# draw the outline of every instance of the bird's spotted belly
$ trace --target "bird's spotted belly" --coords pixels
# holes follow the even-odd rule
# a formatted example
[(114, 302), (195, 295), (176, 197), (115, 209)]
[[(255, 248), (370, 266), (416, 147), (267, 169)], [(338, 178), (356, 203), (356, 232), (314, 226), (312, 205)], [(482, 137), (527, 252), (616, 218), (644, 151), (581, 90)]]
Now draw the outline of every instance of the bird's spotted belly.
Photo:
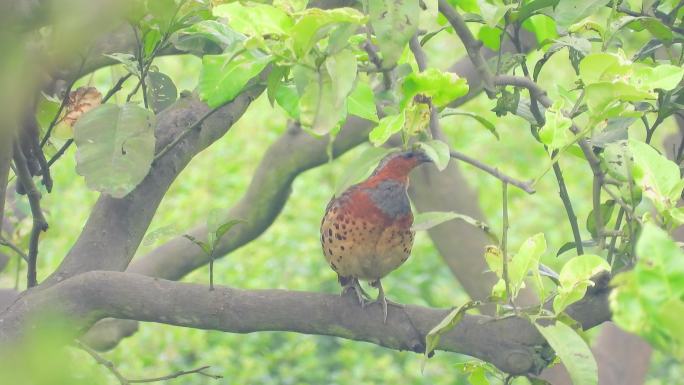
[(343, 277), (352, 277), (367, 280), (376, 280), (382, 278), (405, 262), (410, 254), (414, 235), (410, 228), (411, 217), (392, 222), (388, 225), (382, 222), (369, 219), (356, 217), (339, 212), (334, 208), (324, 217), (321, 228), (321, 241), (326, 259), (334, 271)]

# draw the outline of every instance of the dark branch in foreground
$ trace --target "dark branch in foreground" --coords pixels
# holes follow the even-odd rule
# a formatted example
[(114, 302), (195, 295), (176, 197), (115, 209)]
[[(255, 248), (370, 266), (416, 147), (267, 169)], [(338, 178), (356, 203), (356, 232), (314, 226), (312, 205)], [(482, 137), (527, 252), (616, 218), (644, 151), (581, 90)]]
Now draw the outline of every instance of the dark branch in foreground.
[[(242, 290), (217, 286), (213, 292), (203, 285), (176, 282), (127, 273), (95, 271), (75, 276), (46, 289), (32, 293), (32, 301), (19, 301), (0, 315), (0, 343), (8, 343), (31, 329), (47, 313), (52, 321), (57, 314), (69, 318), (74, 328), (83, 331), (99, 319), (110, 317), (160, 323), (209, 330), (217, 330), (234, 333), (248, 333), (264, 331), (282, 331), (333, 336), (376, 344), (393, 349), (424, 353), (424, 337), (450, 310), (408, 305), (404, 308), (390, 307), (387, 324), (383, 323), (381, 306), (371, 306), (363, 309), (350, 298), (331, 294), (277, 290)], [(485, 316), (467, 315), (454, 329), (442, 337), (438, 349), (470, 355), (492, 363), (504, 371), (515, 374), (538, 373), (544, 365), (535, 348), (544, 344), (544, 340), (529, 320), (519, 317), (494, 318)], [(609, 319), (607, 281), (603, 280), (597, 283), (583, 300), (570, 307), (567, 313), (586, 328), (591, 328)]]

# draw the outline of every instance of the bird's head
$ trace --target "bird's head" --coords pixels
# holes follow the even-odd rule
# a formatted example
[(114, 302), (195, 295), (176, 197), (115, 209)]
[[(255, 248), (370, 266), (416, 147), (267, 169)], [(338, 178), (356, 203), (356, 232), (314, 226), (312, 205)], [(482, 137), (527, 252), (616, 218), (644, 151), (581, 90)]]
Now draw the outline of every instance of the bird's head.
[(383, 158), (373, 172), (371, 178), (390, 179), (394, 179), (405, 180), (412, 169), (424, 163), (431, 162), (433, 161), (422, 151), (418, 150), (411, 150), (396, 153), (392, 153)]

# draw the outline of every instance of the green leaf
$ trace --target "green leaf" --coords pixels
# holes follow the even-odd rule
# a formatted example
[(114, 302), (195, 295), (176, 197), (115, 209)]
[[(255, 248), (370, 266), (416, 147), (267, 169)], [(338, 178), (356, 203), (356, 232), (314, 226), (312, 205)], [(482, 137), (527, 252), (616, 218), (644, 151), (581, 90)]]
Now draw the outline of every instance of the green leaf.
[(563, 113), (560, 105), (554, 104), (553, 106), (545, 111), (545, 124), (539, 131), (539, 137), (542, 143), (546, 144), (551, 152), (552, 151), (565, 147), (574, 142), (575, 136), (570, 130), (572, 123), (571, 119), (565, 116)]
[(294, 84), (281, 83), (276, 89), (274, 97), (276, 101), (287, 113), (290, 117), (294, 119), (299, 120), (300, 113), (299, 108), (299, 97), (296, 88)]
[(632, 173), (637, 184), (642, 190), (644, 194), (654, 203), (657, 209), (661, 212), (669, 208), (674, 207), (680, 198), (683, 186), (680, 177), (679, 166), (662, 155), (646, 143), (630, 139), (629, 145), (633, 158), (633, 166)]
[(373, 91), (369, 84), (365, 81), (357, 81), (356, 86), (347, 99), (347, 110), (348, 114), (354, 115), (377, 123), (379, 120)]
[(500, 278), (503, 277), (503, 255), (501, 250), (499, 247), (492, 245), (486, 245), (485, 248), (484, 258), (490, 270), (496, 274), (496, 276)]
[(534, 15), (523, 22), (522, 27), (535, 34), (537, 43), (541, 45), (545, 41), (557, 38), (558, 34), (556, 30), (556, 24), (553, 19), (545, 15)]
[(491, 27), (495, 27), (503, 18), (506, 13), (516, 5), (512, 4), (491, 4), (485, 1), (479, 1), (480, 13), (487, 26)]
[(468, 381), (469, 381), (471, 385), (490, 385), (490, 383), (486, 376), (486, 372), (485, 367), (481, 366), (476, 368), (472, 371), (468, 377)]
[(480, 28), (478, 33), (477, 38), (488, 48), (494, 51), (498, 51), (500, 47), (502, 33), (501, 29), (485, 25)]
[(207, 256), (211, 256), (212, 252), (212, 250), (210, 246), (206, 243), (199, 240), (193, 236), (188, 234), (183, 234), (183, 237), (187, 239), (199, 247)]
[[(615, 205), (615, 200), (608, 200), (600, 205), (601, 217), (604, 225), (608, 224), (611, 218)], [(596, 230), (595, 213), (593, 208), (587, 216), (586, 225), (587, 229), (594, 239), (598, 239), (597, 228)]]
[(135, 188), (147, 175), (154, 156), (155, 142), (154, 130), (155, 117), (152, 112), (134, 104), (117, 105), (107, 104), (99, 106), (80, 117), (74, 126), (74, 139), (78, 150), (76, 155), (77, 161), (76, 172), (84, 177), (89, 188), (111, 195), (116, 198), (122, 198)]
[(536, 327), (556, 353), (566, 368), (574, 385), (598, 385), (598, 371), (596, 362), (589, 348), (582, 338), (571, 328), (563, 323), (557, 321), (554, 325), (544, 326), (535, 323)]
[(525, 278), (531, 269), (536, 269), (539, 263), (540, 258), (546, 249), (546, 241), (543, 233), (538, 233), (526, 240), (521, 246), (517, 254), (512, 257), (508, 265), (509, 269), (509, 280), (511, 291), (511, 295), (515, 298), (522, 287)]
[(346, 167), (344, 172), (338, 180), (335, 190), (335, 196), (339, 196), (343, 192), (349, 187), (367, 178), (378, 164), (379, 161), (390, 153), (394, 151), (394, 149), (383, 147), (377, 147), (371, 146), (353, 159), (350, 164)]
[(212, 250), (215, 249), (218, 244), (226, 233), (232, 229), (236, 225), (242, 223), (246, 223), (246, 221), (242, 219), (233, 219), (219, 226), (214, 233), (214, 235), (211, 247), (212, 247)]
[(623, 329), (643, 337), (655, 347), (671, 354), (680, 359), (684, 359), (684, 339), (682, 332), (681, 311), (684, 311), (684, 254), (677, 243), (663, 230), (651, 223), (645, 223), (636, 245), (637, 262), (632, 270), (621, 273), (614, 277), (610, 284), (615, 288), (611, 291), (609, 302), (614, 322)]
[(384, 144), (392, 135), (401, 131), (405, 122), (405, 117), (403, 112), (398, 114), (390, 115), (384, 117), (379, 121), (377, 126), (369, 133), (369, 139), (373, 145), (378, 146)]
[(443, 72), (434, 68), (429, 68), (424, 71), (419, 73), (411, 73), (405, 78), (402, 84), (402, 90), (404, 95), (401, 106), (405, 106), (415, 95), (421, 94), (430, 97), (433, 103), (437, 107), (441, 107), (467, 94), (469, 89), (466, 80), (450, 72)]
[(440, 140), (433, 140), (426, 142), (419, 142), (418, 146), (423, 149), (430, 159), (432, 160), (439, 171), (443, 170), (447, 167), (450, 160), (451, 159), (449, 146), (444, 142)]
[(490, 132), (499, 140), (500, 138), (495, 126), (492, 122), (480, 115), (466, 111), (462, 111), (457, 109), (451, 108), (444, 108), (440, 113), (440, 119), (449, 116), (458, 115), (471, 117), (477, 121)]
[(560, 286), (558, 289), (558, 293), (553, 302), (554, 313), (559, 314), (570, 305), (582, 299), (584, 296), (588, 287), (594, 285), (590, 278), (603, 271), (610, 271), (610, 265), (602, 258), (596, 255), (582, 255), (571, 258), (562, 268), (559, 275)]
[(215, 108), (224, 104), (232, 100), (240, 93), (250, 80), (259, 74), (268, 64), (272, 59), (271, 57), (246, 51), (236, 57), (230, 53), (219, 55), (205, 55), (203, 58), (199, 82), (199, 92), (201, 99), (205, 101), (211, 108)]
[(348, 96), (352, 90), (357, 74), (357, 62), (356, 57), (351, 50), (346, 49), (328, 57), (325, 62), (329, 74), (332, 79), (332, 85), (333, 101), (335, 108), (342, 108)]
[(177, 89), (172, 79), (166, 74), (154, 71), (150, 71), (147, 76), (147, 98), (154, 112), (157, 113), (163, 110), (174, 103), (177, 99), (178, 93)]
[(234, 30), (249, 35), (264, 35), (268, 34), (283, 35), (288, 34), (294, 23), (287, 13), (276, 7), (266, 4), (250, 3), (248, 6), (240, 2), (234, 2), (226, 4), (221, 4), (213, 8), (213, 12), (214, 16), (228, 19), (228, 25)]
[(473, 308), (481, 305), (481, 302), (477, 301), (470, 301), (453, 310), (433, 328), (430, 331), (426, 336), (426, 348), (421, 370), (424, 368), (428, 355), (437, 348), (441, 336), (454, 328), (462, 319), (466, 311)]
[(595, 13), (599, 9), (605, 6), (610, 0), (561, 0), (557, 5), (554, 12), (554, 18), (559, 26), (566, 27), (570, 26), (570, 25)]
[(638, 86), (641, 86), (648, 90), (656, 89), (660, 89), (668, 91), (676, 88), (681, 81), (684, 74), (684, 68), (677, 66), (666, 64), (654, 67), (640, 66), (634, 66), (634, 79)]
[(283, 80), (289, 70), (289, 67), (274, 65), (267, 77), (267, 96), (272, 107), (274, 103), (276, 95), (276, 91), (279, 86), (283, 84)]
[(346, 113), (346, 108), (343, 108), (344, 98), (339, 105), (333, 87), (333, 80), (328, 72), (321, 68), (319, 72), (315, 72), (313, 81), (309, 82), (299, 100), (300, 121), (303, 128), (308, 129), (318, 135), (324, 135), (336, 128)]
[(521, 7), (517, 14), (518, 20), (524, 20), (534, 14), (539, 10), (547, 8), (554, 7), (558, 4), (559, 0), (533, 0), (527, 2)]
[(607, 144), (602, 154), (603, 165), (605, 165), (609, 175), (619, 181), (625, 182), (632, 178), (631, 173), (633, 158), (627, 140), (620, 140)]
[(184, 29), (172, 36), (171, 40), (175, 47), (180, 50), (185, 51), (203, 56), (205, 54), (219, 54), (225, 51), (233, 51), (237, 45), (241, 43), (246, 39), (244, 35), (229, 28), (223, 24), (213, 20), (203, 20)]
[(427, 230), (450, 220), (459, 219), (488, 233), (490, 232), (489, 226), (483, 222), (466, 215), (453, 212), (424, 212), (415, 215), (412, 230), (419, 231)]
[[(653, 100), (657, 97), (654, 93), (643, 91), (632, 85), (622, 82), (606, 82), (592, 83), (585, 88), (585, 99), (590, 113), (597, 118), (602, 118), (613, 117), (622, 112), (622, 109), (618, 110), (613, 110), (623, 102), (632, 102)], [(610, 111), (618, 111), (614, 114)]]
[(418, 29), (420, 10), (419, 2), (414, 0), (375, 0), (368, 2), (368, 11), (372, 28), (375, 33), (380, 51), (382, 55), (383, 68), (391, 68), (396, 64), (408, 42)]
[(140, 78), (140, 72), (139, 67), (134, 55), (126, 53), (113, 53), (111, 54), (104, 54), (104, 56), (108, 57), (124, 65), (125, 69), (132, 74)]
[(621, 58), (616, 54), (600, 52), (587, 55), (579, 64), (579, 76), (583, 83), (587, 85), (603, 80), (613, 80), (608, 76), (615, 72), (615, 74), (623, 72), (625, 68), (629, 66), (627, 63), (621, 63)]
[(302, 58), (310, 51), (317, 41), (325, 37), (331, 27), (345, 23), (356, 25), (360, 25), (366, 22), (366, 17), (358, 11), (352, 8), (339, 8), (328, 10), (324, 10), (317, 8), (309, 8), (301, 13), (301, 16), (292, 29), (291, 33), (293, 49), (298, 58)]

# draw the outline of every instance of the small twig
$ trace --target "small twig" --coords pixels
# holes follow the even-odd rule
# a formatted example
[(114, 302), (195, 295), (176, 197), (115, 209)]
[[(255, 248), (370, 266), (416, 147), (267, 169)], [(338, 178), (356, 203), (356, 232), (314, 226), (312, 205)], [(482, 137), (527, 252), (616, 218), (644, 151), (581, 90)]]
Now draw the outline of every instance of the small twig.
[(0, 237), (0, 245), (6, 246), (12, 250), (23, 259), (24, 259), (24, 261), (28, 262), (29, 258), (28, 257), (20, 248), (10, 241), (6, 239)]
[(79, 348), (89, 354), (96, 362), (104, 367), (111, 373), (115, 376), (121, 385), (127, 385), (130, 383), (128, 379), (120, 373), (114, 364), (110, 361), (101, 356), (100, 354), (85, 344), (78, 340), (74, 341), (75, 346)]
[(601, 207), (601, 190), (603, 183), (603, 181), (600, 175), (594, 175), (593, 179), (592, 196), (593, 207), (596, 233), (598, 244), (599, 249), (603, 249), (605, 246), (604, 228), (603, 217)]
[(502, 212), (503, 222), (502, 229), (501, 248), (503, 256), (503, 276), (507, 297), (511, 306), (517, 315), (518, 311), (513, 299), (511, 291), (508, 267), (508, 263), (507, 240), (509, 224), (508, 219), (508, 204), (507, 187), (508, 183), (506, 181), (502, 181)]
[(51, 167), (66, 151), (71, 145), (74, 141), (73, 139), (68, 139), (62, 146), (53, 156), (48, 162), (46, 167)]
[(139, 379), (129, 380), (129, 383), (145, 383), (163, 381), (173, 379), (182, 376), (192, 374), (197, 374), (217, 380), (223, 378), (223, 376), (204, 372), (211, 367), (209, 366), (203, 366), (192, 370), (184, 371), (180, 371), (166, 376), (154, 378), (146, 379)]
[[(552, 167), (559, 187), (559, 195), (564, 206), (569, 222), (570, 223), (576, 250), (578, 255), (584, 254), (582, 241), (577, 219), (564, 179), (561, 168), (555, 161)], [(552, 154), (552, 158), (554, 158), (556, 154)]]
[(204, 121), (216, 111), (221, 107), (218, 107), (209, 111), (190, 126), (171, 142), (156, 154), (153, 160), (155, 162), (166, 154), (172, 149), (180, 142), (193, 132), (193, 131), (201, 126)]
[(379, 72), (381, 72), (383, 76), (383, 86), (386, 91), (392, 88), (392, 84), (391, 71), (383, 67), (382, 61), (378, 54), (376, 49), (370, 41), (369, 39), (361, 46), (367, 53), (370, 61), (375, 65)]
[(113, 362), (106, 359), (97, 352), (85, 344), (78, 340), (75, 340), (74, 343), (76, 347), (81, 349), (91, 356), (97, 363), (103, 366), (111, 373), (115, 376), (121, 385), (127, 385), (135, 383), (147, 383), (163, 381), (173, 379), (182, 376), (192, 374), (199, 374), (214, 379), (220, 379), (224, 376), (211, 374), (204, 371), (210, 368), (210, 366), (203, 366), (192, 370), (184, 371), (179, 371), (175, 373), (160, 377), (145, 379), (128, 379), (117, 369)]
[(33, 222), (29, 244), (27, 282), (28, 289), (37, 284), (37, 273), (36, 269), (38, 249), (38, 242), (40, 233), (47, 230), (48, 224), (43, 214), (40, 204), (41, 194), (37, 189), (28, 168), (26, 159), (19, 145), (15, 142), (13, 153), (18, 181), (22, 184), (26, 193), (31, 209)]
[(122, 88), (124, 82), (129, 79), (132, 75), (130, 72), (125, 75), (118, 79), (118, 80), (115, 84), (107, 93), (103, 98), (101, 102), (103, 104), (105, 103)]
[(447, 0), (438, 0), (438, 11), (442, 13), (452, 26), (463, 43), (469, 57), (475, 66), (482, 80), (484, 88), (489, 98), (493, 98), (496, 94), (490, 71), (480, 50), (482, 42), (474, 38), (461, 15), (449, 4)]
[(487, 165), (475, 159), (456, 151), (451, 151), (450, 156), (470, 164), (486, 172), (500, 180), (508, 184), (514, 185), (529, 194), (533, 194), (536, 192), (532, 185), (532, 181), (524, 182), (511, 177), (502, 173), (497, 169)]
[[(146, 73), (146, 66), (144, 60), (144, 49), (137, 29), (135, 25), (131, 25), (133, 30), (138, 50), (136, 56), (140, 73), (140, 78), (138, 83), (132, 92), (128, 95), (127, 100), (128, 102), (141, 86), (142, 88), (143, 101), (145, 108), (148, 108), (147, 94), (146, 89), (145, 79)], [(153, 58), (150, 58), (150, 62), (151, 62)]]

